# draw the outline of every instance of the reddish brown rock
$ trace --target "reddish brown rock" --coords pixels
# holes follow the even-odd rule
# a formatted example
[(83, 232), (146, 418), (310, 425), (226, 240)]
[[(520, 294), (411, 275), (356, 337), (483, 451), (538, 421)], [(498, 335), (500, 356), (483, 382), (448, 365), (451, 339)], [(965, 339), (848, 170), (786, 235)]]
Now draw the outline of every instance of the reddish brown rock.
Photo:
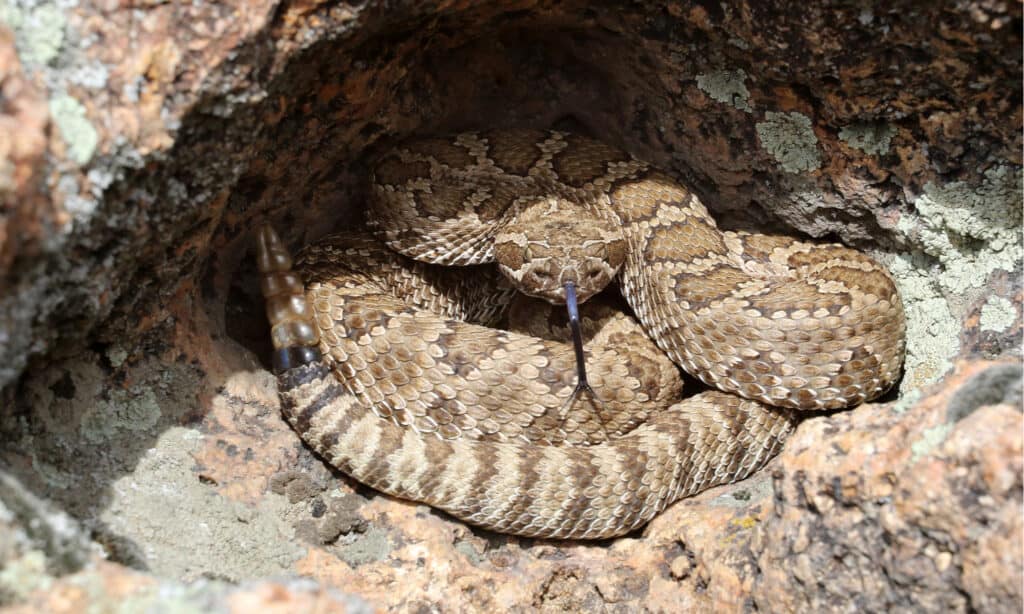
[(1020, 607), (1022, 568), (1020, 542), (1022, 519), (1022, 431), (1020, 363), (978, 363), (960, 366), (956, 374), (947, 378), (943, 389), (901, 412), (899, 406), (882, 412), (863, 409), (805, 423), (788, 444), (775, 471), (774, 505), (753, 544), (763, 576), (755, 583), (753, 595), (760, 608), (771, 610), (838, 609), (958, 611), (1009, 611)]
[(284, 582), (265, 581), (237, 587), (217, 582), (205, 582), (198, 586), (188, 586), (170, 581), (161, 581), (149, 575), (133, 571), (115, 564), (97, 561), (92, 569), (69, 576), (31, 594), (20, 605), (4, 609), (11, 614), (34, 613), (72, 614), (84, 611), (146, 611), (179, 608), (183, 611), (215, 611), (235, 613), (265, 612), (269, 614), (311, 611), (335, 614), (367, 614), (374, 610), (360, 598), (300, 581)]
[(19, 255), (25, 258), (38, 254), (40, 241), (58, 229), (67, 220), (56, 215), (51, 203), (38, 189), (43, 158), (46, 150), (48, 119), (45, 100), (39, 87), (25, 76), (15, 51), (13, 34), (0, 24), (0, 124), (0, 291), (5, 293), (12, 288), (3, 282), (5, 274)]
[[(282, 560), (281, 573), (314, 578), (321, 587), (336, 587), (387, 609), (528, 610), (712, 610), (716, 611), (834, 609), (900, 609), (1005, 610), (1020, 602), (1021, 468), (1020, 364), (978, 362), (961, 364), (947, 384), (913, 405), (875, 404), (803, 423), (781, 456), (751, 480), (709, 491), (673, 506), (637, 535), (597, 544), (525, 540), (476, 531), (426, 507), (370, 493), (325, 471), (322, 464), (289, 438), (290, 432), (264, 407), (271, 383), (263, 377), (229, 384), (212, 403), (235, 409), (208, 416), (199, 426), (209, 434), (183, 458), (193, 458), (187, 473), (213, 496), (209, 509), (175, 508), (170, 514), (217, 527), (211, 538), (228, 544), (200, 543), (169, 515), (156, 516), (172, 533), (168, 542), (138, 530), (156, 531), (159, 524), (120, 525), (125, 538), (148, 540), (146, 561), (158, 578), (177, 573), (168, 553), (178, 549), (212, 548), (222, 556), (218, 573), (232, 580), (245, 578), (244, 557), (267, 556), (274, 550), (231, 543), (250, 533), (254, 538), (297, 540), (298, 549)], [(29, 599), (38, 607), (64, 595), (70, 604), (103, 603), (131, 593), (152, 597), (158, 580), (108, 564), (85, 569)], [(243, 501), (233, 528), (221, 518), (218, 507), (223, 500)], [(180, 503), (197, 496), (193, 488), (169, 485)], [(146, 481), (155, 471), (144, 462), (132, 472), (134, 481)], [(63, 592), (88, 581), (104, 588), (70, 596)], [(110, 504), (129, 515), (138, 513), (116, 497)], [(178, 456), (159, 447), (154, 452), (166, 464)], [(287, 591), (282, 606), (293, 606), (300, 597)], [(237, 598), (256, 599), (275, 588)], [(199, 552), (192, 552), (193, 564), (204, 564)], [(222, 586), (195, 590), (222, 594)]]

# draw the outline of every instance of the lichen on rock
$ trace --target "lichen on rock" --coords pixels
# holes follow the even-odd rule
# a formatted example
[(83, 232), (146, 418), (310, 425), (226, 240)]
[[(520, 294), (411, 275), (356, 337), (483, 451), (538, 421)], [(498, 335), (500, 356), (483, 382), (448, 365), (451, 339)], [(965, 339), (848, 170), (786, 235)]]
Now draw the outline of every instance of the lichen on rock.
[(0, 541), (0, 556), (3, 563), (0, 567), (0, 607), (24, 599), (35, 590), (47, 590), (57, 576), (79, 570), (94, 556), (100, 554), (100, 549), (90, 539), (88, 534), (76, 520), (50, 503), (38, 497), (5, 470), (0, 471), (0, 532), (4, 537)]
[(63, 95), (50, 99), (50, 112), (69, 149), (69, 158), (80, 164), (84, 164), (90, 160), (97, 146), (99, 137), (95, 128), (88, 119), (84, 106), (71, 96)]
[(950, 369), (960, 349), (959, 335), (960, 325), (952, 312), (945, 296), (932, 277), (921, 271), (925, 264), (924, 258), (901, 254), (893, 258), (888, 265), (898, 286), (906, 314), (907, 328), (907, 346), (905, 364), (905, 374), (900, 384), (900, 390), (904, 394), (936, 381)]
[(92, 443), (100, 443), (116, 436), (124, 436), (139, 431), (147, 431), (155, 426), (161, 417), (161, 410), (156, 395), (152, 389), (147, 387), (141, 387), (131, 391), (117, 390), (111, 391), (110, 398), (97, 404), (83, 415), (80, 433), (85, 440)]
[(797, 112), (783, 113), (769, 111), (765, 115), (764, 121), (756, 123), (756, 130), (762, 147), (778, 161), (786, 172), (793, 173), (816, 170), (821, 167), (821, 156), (818, 146), (818, 140), (813, 130), (810, 118)]
[(699, 88), (716, 101), (728, 104), (740, 110), (750, 113), (752, 108), (749, 102), (750, 94), (744, 82), (747, 76), (741, 68), (733, 70), (721, 70), (706, 74), (697, 75), (696, 80)]
[(885, 155), (889, 150), (892, 137), (897, 133), (896, 128), (887, 123), (874, 123), (863, 122), (844, 126), (839, 133), (839, 138), (853, 147), (872, 155)]
[(32, 65), (47, 64), (56, 58), (64, 42), (64, 34), (66, 23), (64, 8), (57, 2), (27, 2), (19, 0), (0, 0), (0, 25), (6, 25), (15, 31), (19, 55), (25, 63)]
[(900, 220), (897, 228), (906, 234), (910, 241), (924, 253), (938, 260), (943, 270), (937, 279), (943, 289), (956, 293), (983, 286), (990, 273), (998, 269), (1013, 271), (1019, 268), (1024, 254), (1021, 244), (1022, 205), (1022, 173), (1020, 168), (1003, 164), (987, 170), (980, 186), (972, 186), (962, 180), (942, 185), (927, 183), (923, 192), (914, 202), (916, 214), (906, 213)]
[(1009, 328), (1020, 316), (1020, 309), (1009, 300), (997, 295), (989, 297), (986, 301), (981, 310), (980, 317), (980, 324), (982, 331), (987, 330), (997, 332), (1001, 332)]

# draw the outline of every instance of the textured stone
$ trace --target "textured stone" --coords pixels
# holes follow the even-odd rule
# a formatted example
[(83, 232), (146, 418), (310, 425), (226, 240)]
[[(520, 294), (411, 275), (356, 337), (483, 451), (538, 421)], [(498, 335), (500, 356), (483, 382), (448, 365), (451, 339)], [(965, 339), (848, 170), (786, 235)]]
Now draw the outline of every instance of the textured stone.
[[(377, 606), (406, 610), (870, 610), (1018, 610), (1021, 598), (1021, 425), (1014, 388), (1021, 348), (1021, 4), (905, 2), (895, 10), (836, 2), (643, 3), (535, 2), (255, 2), (129, 3), (0, 1), (0, 170), (0, 456), (20, 513), (0, 513), (0, 597), (27, 610), (100, 609), (129, 596), (140, 610), (161, 600), (193, 607), (211, 590), (220, 609), (241, 609), (279, 597), (284, 609), (364, 607), (331, 590), (357, 594)], [(269, 343), (251, 255), (254, 227), (273, 219), (293, 246), (358, 221), (365, 196), (366, 159), (405, 135), (512, 126), (569, 128), (590, 133), (682, 176), (726, 227), (803, 233), (869, 250), (892, 267), (909, 310), (909, 360), (901, 389), (883, 402), (806, 422), (781, 457), (753, 479), (678, 503), (636, 536), (599, 544), (533, 542), (479, 532), (421, 506), (378, 496), (323, 466), (284, 424), (269, 367)], [(229, 589), (219, 582), (257, 582), (264, 576), (312, 576), (320, 588), (273, 583)], [(55, 523), (75, 539), (48, 543)]]
[(753, 595), (760, 608), (772, 611), (836, 609), (846, 611), (933, 610), (1011, 611), (1020, 607), (1023, 568), (1019, 550), (1022, 522), (1022, 427), (1019, 363), (963, 365), (946, 380), (943, 390), (920, 401), (906, 412), (857, 410), (807, 422), (789, 442), (777, 468), (773, 510), (760, 527), (758, 563), (764, 573), (755, 583)]
[[(28, 257), (38, 253), (41, 241), (51, 225), (60, 223), (45, 195), (38, 190), (39, 168), (46, 150), (46, 131), (48, 120), (41, 90), (23, 72), (21, 64), (15, 52), (13, 35), (0, 24), (0, 96), (3, 100), (0, 110), (0, 271), (7, 271), (19, 254)], [(8, 286), (0, 283), (0, 288), (6, 292)]]
[(214, 580), (202, 580), (189, 584), (159, 579), (115, 564), (99, 561), (90, 569), (67, 576), (48, 585), (46, 589), (33, 592), (19, 605), (4, 610), (13, 614), (45, 612), (56, 614), (72, 614), (85, 611), (151, 612), (156, 611), (238, 613), (260, 612), (285, 614), (291, 612), (310, 611), (355, 614), (369, 614), (375, 610), (363, 599), (301, 580), (252, 582), (237, 586)]

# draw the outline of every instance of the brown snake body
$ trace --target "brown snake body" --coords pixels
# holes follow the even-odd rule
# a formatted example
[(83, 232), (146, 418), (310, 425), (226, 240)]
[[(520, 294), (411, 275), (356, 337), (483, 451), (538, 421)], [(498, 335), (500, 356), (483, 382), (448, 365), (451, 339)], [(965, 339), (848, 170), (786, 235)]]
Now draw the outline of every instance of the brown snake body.
[[(838, 245), (812, 245), (787, 238), (719, 231), (698, 198), (669, 176), (598, 141), (556, 132), (510, 131), (418, 140), (398, 147), (377, 162), (372, 183), (370, 226), (390, 250), (368, 236), (338, 235), (303, 250), (292, 273), (290, 259), (271, 231), (261, 233), (260, 263), (278, 360), (284, 414), (306, 442), (335, 466), (364, 483), (395, 496), (427, 503), (472, 523), (506, 533), (559, 538), (597, 538), (623, 534), (645, 523), (671, 502), (712, 486), (744, 478), (774, 455), (795, 424), (795, 410), (837, 409), (877, 397), (896, 380), (903, 356), (905, 323), (902, 306), (889, 273), (867, 256)], [(595, 314), (590, 324), (587, 364), (599, 405), (580, 398), (566, 405), (575, 377), (573, 350), (554, 338), (492, 328), (506, 313), (512, 285), (556, 303), (567, 280), (575, 282), (584, 301), (616, 276), (624, 297), (640, 321), (642, 331), (625, 316)], [(680, 400), (678, 379), (665, 357), (718, 390)], [(496, 261), (504, 278), (493, 267), (471, 266)]]

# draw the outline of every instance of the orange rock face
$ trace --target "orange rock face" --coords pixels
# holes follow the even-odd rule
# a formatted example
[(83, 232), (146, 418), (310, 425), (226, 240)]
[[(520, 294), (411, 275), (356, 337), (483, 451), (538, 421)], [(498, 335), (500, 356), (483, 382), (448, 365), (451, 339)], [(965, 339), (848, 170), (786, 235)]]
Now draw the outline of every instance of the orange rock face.
[(14, 46), (13, 34), (0, 27), (0, 98), (4, 99), (0, 111), (0, 273), (7, 271), (19, 255), (26, 259), (39, 253), (39, 244), (53, 228), (66, 220), (59, 217), (35, 183), (41, 179), (41, 167), (47, 144), (48, 115), (45, 100), (40, 89), (24, 74)]

